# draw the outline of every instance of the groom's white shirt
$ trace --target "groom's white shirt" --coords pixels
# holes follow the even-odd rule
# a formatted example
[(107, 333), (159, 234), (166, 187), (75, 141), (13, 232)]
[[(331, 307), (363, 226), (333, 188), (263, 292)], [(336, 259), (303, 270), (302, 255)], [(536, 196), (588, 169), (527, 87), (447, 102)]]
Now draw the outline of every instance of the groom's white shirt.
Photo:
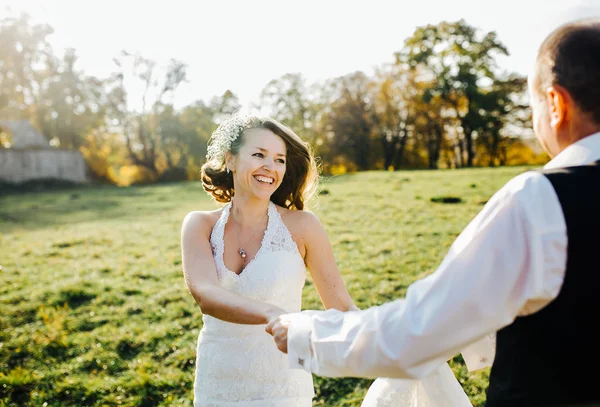
[[(516, 317), (533, 313), (547, 305), (558, 295), (564, 279), (567, 254), (567, 236), (565, 220), (556, 194), (548, 179), (541, 173), (532, 171), (517, 176), (495, 194), (455, 241), (437, 270), (427, 277), (412, 284), (407, 291), (406, 298), (365, 310), (344, 313), (336, 310), (312, 311), (290, 314), (291, 322), (288, 333), (288, 354), (291, 367), (304, 369), (323, 376), (394, 377), (423, 378), (450, 358), (467, 347), (477, 354), (477, 343), (513, 322)], [(587, 137), (568, 147), (544, 167), (549, 169), (588, 164), (600, 160), (600, 133)]]

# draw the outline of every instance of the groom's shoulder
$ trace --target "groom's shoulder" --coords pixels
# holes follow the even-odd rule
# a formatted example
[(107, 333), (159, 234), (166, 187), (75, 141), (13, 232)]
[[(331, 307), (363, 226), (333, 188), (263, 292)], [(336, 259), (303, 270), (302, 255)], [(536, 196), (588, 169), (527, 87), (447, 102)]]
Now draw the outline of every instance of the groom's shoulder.
[(540, 171), (528, 170), (514, 177), (504, 184), (504, 186), (494, 195), (505, 196), (511, 196), (518, 200), (523, 199), (529, 202), (532, 198), (544, 196), (544, 192), (548, 192), (548, 188), (552, 188), (550, 183), (546, 176)]

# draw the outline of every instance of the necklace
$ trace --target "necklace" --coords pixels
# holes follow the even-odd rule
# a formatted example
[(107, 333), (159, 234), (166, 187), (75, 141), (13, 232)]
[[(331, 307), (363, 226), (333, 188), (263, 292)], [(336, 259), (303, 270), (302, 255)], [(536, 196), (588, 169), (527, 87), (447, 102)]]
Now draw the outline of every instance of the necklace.
[[(255, 234), (257, 233), (258, 229), (254, 231), (244, 244), (242, 245), (239, 244), (240, 238), (239, 240), (240, 232), (240, 225), (238, 222), (237, 239), (239, 248), (238, 251), (243, 260), (243, 262), (245, 262), (247, 257), (247, 253), (243, 246), (246, 246)], [(268, 213), (263, 216), (263, 217), (259, 223), (261, 223), (264, 218)]]

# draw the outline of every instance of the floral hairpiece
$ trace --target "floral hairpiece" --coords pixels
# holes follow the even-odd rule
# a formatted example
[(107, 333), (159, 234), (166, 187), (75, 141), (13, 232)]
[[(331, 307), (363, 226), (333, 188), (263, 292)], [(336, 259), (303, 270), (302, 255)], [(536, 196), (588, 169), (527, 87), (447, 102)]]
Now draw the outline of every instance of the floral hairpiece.
[(207, 155), (206, 157), (208, 161), (215, 161), (221, 163), (225, 163), (225, 156), (227, 151), (230, 151), (232, 144), (245, 130), (259, 126), (261, 122), (260, 118), (256, 116), (234, 114), (230, 117), (221, 123), (213, 133), (208, 143)]

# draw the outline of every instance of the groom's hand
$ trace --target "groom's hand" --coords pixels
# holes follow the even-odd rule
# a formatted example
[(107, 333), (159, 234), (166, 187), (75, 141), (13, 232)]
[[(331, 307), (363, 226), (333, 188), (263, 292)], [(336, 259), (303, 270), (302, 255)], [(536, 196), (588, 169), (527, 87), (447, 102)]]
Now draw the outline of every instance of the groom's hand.
[(282, 315), (272, 319), (267, 325), (265, 329), (267, 333), (271, 334), (274, 338), (275, 342), (277, 346), (280, 351), (287, 354), (287, 347), (288, 331), (290, 323), (289, 319), (286, 315)]

